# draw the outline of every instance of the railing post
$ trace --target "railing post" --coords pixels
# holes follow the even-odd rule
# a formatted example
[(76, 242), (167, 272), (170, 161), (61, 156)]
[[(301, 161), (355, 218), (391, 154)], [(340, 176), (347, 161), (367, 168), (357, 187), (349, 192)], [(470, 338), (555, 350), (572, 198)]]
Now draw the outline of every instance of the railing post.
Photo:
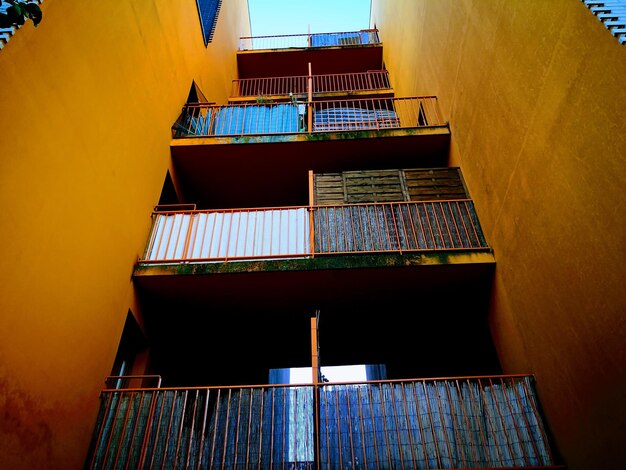
[(317, 317), (318, 313), (317, 311), (315, 316), (310, 319), (311, 323), (311, 343), (312, 365), (312, 382), (315, 387), (319, 383), (320, 373), (319, 365), (318, 328), (318, 321)]
[(307, 105), (308, 109), (307, 116), (307, 129), (308, 133), (311, 133), (313, 129), (313, 112), (312, 89), (312, 67), (310, 61), (308, 64), (308, 75), (307, 82), (308, 100)]
[(319, 362), (318, 326), (319, 310), (317, 310), (314, 317), (311, 318), (311, 340), (312, 362), (312, 384), (314, 399), (314, 457), (316, 468), (319, 470), (320, 466), (320, 449), (319, 436), (320, 432), (319, 413), (319, 381), (320, 377)]
[(309, 169), (309, 209), (308, 207), (309, 215), (309, 231), (310, 255), (313, 259), (315, 254), (314, 239), (314, 180), (313, 171)]

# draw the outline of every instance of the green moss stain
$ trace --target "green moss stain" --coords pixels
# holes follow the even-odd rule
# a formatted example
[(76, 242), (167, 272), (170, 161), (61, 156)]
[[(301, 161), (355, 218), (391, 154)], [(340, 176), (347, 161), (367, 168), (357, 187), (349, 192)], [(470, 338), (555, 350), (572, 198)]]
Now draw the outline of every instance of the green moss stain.
[(317, 256), (313, 258), (299, 258), (276, 260), (226, 262), (208, 263), (186, 263), (162, 265), (154, 264), (137, 264), (133, 276), (168, 275), (232, 274), (237, 273), (270, 272), (349, 269), (412, 267), (427, 265), (443, 265), (463, 263), (474, 263), (495, 262), (492, 256), (485, 258), (483, 252), (479, 255), (467, 252), (457, 253), (439, 251), (435, 252), (402, 254), (393, 253), (383, 254)]

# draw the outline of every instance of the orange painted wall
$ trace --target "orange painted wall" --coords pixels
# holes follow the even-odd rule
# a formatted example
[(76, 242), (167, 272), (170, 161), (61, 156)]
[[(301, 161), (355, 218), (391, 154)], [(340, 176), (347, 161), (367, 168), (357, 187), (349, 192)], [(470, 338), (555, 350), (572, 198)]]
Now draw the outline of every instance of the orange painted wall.
[(212, 44), (204, 47), (195, 0), (114, 2), (57, 0), (43, 3), (43, 22), (35, 29), (29, 21), (0, 52), (0, 109), (2, 125), (0, 136), (0, 290), (0, 468), (81, 469), (97, 413), (99, 391), (111, 369), (128, 309), (135, 303), (130, 279), (134, 262), (142, 252), (148, 235), (151, 209), (157, 202), (170, 160), (170, 131), (194, 79), (210, 101), (225, 102), (236, 71), (235, 53), (239, 36), (251, 34), (246, 0), (224, 1)]
[(497, 262), (491, 310), (491, 327), (505, 372), (536, 373), (540, 398), (559, 449), (570, 469), (615, 468), (626, 459), (623, 443), (626, 413), (626, 297), (623, 290), (626, 279), (626, 85), (626, 50), (580, 1), (566, 0), (372, 0), (372, 25), (379, 27), (386, 62), (397, 96), (437, 94), (444, 115), (450, 120), (452, 139), (450, 163), (461, 167)]

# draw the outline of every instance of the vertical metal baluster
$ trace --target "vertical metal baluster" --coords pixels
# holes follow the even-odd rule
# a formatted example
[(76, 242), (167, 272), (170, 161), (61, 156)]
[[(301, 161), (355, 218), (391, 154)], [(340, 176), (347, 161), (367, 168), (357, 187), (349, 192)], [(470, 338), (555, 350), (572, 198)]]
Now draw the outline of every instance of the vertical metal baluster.
[[(250, 468), (250, 461), (249, 457), (250, 451), (250, 432), (252, 425), (252, 420), (253, 398), (253, 388), (249, 388), (248, 416), (247, 423), (246, 445), (245, 468)], [(243, 391), (241, 394), (243, 395)]]
[[(516, 465), (515, 460), (515, 455), (513, 451), (506, 427), (506, 424), (503, 417), (499, 404), (498, 399), (494, 385), (491, 377), (488, 378), (491, 388), (494, 402), (496, 406), (497, 412), (503, 431), (507, 445), (508, 450), (512, 460), (512, 465)], [(525, 450), (522, 445), (523, 455), (526, 467), (529, 465), (528, 459), (526, 458), (526, 454)], [(516, 432), (517, 430), (516, 426), (515, 428)], [(518, 438), (519, 440), (519, 433)]]
[(481, 464), (476, 453), (476, 449), (477, 445), (475, 444), (473, 439), (471, 427), (469, 421), (465, 407), (465, 403), (461, 389), (458, 380), (455, 380), (455, 383), (458, 395), (462, 413), (464, 418), (470, 441), (471, 446), (470, 446), (473, 454), (474, 460), (474, 465), (476, 466)]
[[(526, 378), (531, 381), (532, 377), (531, 376), (522, 378), (521, 383), (533, 411), (533, 414), (538, 424), (539, 429), (547, 452), (549, 461), (547, 465), (553, 465), (554, 460), (551, 451), (548, 438), (545, 431), (540, 413), (536, 407), (534, 399), (534, 395), (532, 391), (528, 390)], [(540, 455), (536, 447), (535, 450), (538, 460), (540, 459)], [(532, 441), (534, 447), (534, 438)]]
[(225, 428), (223, 440), (224, 444), (223, 443), (222, 464), (222, 468), (224, 468), (226, 461), (228, 444), (229, 428), (230, 413), (231, 405), (232, 389), (229, 387), (227, 398), (226, 411)]
[(339, 468), (342, 469), (343, 467), (343, 454), (341, 434), (342, 434), (341, 421), (341, 412), (339, 408), (339, 399), (338, 390), (335, 386), (335, 406), (336, 410), (335, 414), (337, 421), (337, 425), (336, 427), (338, 435), (338, 448), (339, 464)]
[(264, 411), (264, 406), (265, 388), (261, 386), (260, 391), (261, 399), (260, 406), (259, 411), (260, 409), (259, 423), (260, 421), (259, 430), (259, 439), (258, 460), (258, 466), (257, 470), (261, 469), (263, 452), (262, 451), (263, 433)]
[(357, 394), (358, 412), (361, 436), (361, 443), (363, 459), (363, 468), (367, 469), (368, 467), (367, 459), (366, 436), (364, 424), (363, 414), (363, 406), (361, 402), (361, 392), (362, 388), (357, 386), (356, 390)]
[(129, 392), (129, 396), (128, 405), (125, 414), (123, 427), (122, 432), (119, 439), (118, 449), (117, 449), (113, 465), (113, 468), (117, 468), (120, 454), (121, 451), (124, 446), (124, 438), (126, 434), (128, 427), (128, 422), (131, 415), (132, 405), (136, 392)]
[[(468, 390), (470, 398), (474, 411), (476, 418), (476, 422), (478, 426), (480, 435), (485, 451), (485, 455), (487, 459), (489, 468), (490, 467), (494, 466), (491, 460), (491, 457), (489, 452), (489, 448), (483, 429), (481, 425), (481, 418), (478, 412), (474, 398), (474, 395), (471, 388), (471, 384), (468, 378), (466, 382), (468, 386)], [(480, 383), (478, 385), (480, 388)]]
[[(446, 393), (450, 407), (452, 420), (457, 442), (458, 443), (456, 447), (458, 453), (460, 453), (463, 467), (467, 467), (468, 465), (466, 461), (465, 454), (463, 447), (461, 444), (461, 438), (458, 431), (460, 426), (457, 422), (453, 405), (453, 400), (449, 388), (449, 381), (445, 380), (443, 382), (446, 389)], [(468, 425), (468, 433), (470, 431)]]
[[(145, 391), (142, 391), (140, 400), (139, 405), (137, 409), (137, 415), (133, 427), (133, 431), (130, 442), (128, 447), (129, 451), (124, 468), (127, 469), (132, 458), (132, 451), (134, 444), (137, 431), (141, 417), (141, 412), (145, 396)], [(145, 427), (144, 430), (145, 433)]]
[(383, 417), (383, 426), (388, 460), (389, 468), (394, 468), (391, 453), (391, 448), (389, 440), (389, 431), (387, 427), (387, 419), (385, 407), (384, 387), (384, 383), (379, 383), (379, 388), (381, 392), (380, 394), (381, 400), (381, 409)]
[(436, 211), (435, 208), (435, 204), (434, 202), (430, 202), (434, 219), (436, 224), (438, 233), (441, 241), (441, 248), (445, 248), (445, 242), (442, 229), (441, 230), (441, 226), (439, 222), (439, 216)]
[(413, 393), (415, 401), (415, 409), (418, 428), (422, 445), (422, 449), (424, 454), (424, 458), (425, 464), (427, 469), (430, 469), (430, 465), (429, 458), (427, 452), (425, 436), (424, 436), (422, 424), (421, 415), (419, 407), (419, 399), (417, 393), (417, 387), (414, 381), (412, 385), (413, 387)]
[(100, 446), (100, 442), (103, 436), (106, 422), (110, 411), (110, 405), (113, 397), (113, 393), (117, 392), (103, 392), (105, 399), (104, 411), (102, 415), (102, 421), (100, 424), (100, 428), (97, 439), (96, 439), (89, 469), (95, 468), (95, 462)]
[(210, 389), (206, 388), (206, 397), (204, 405), (204, 409), (202, 419), (202, 428), (200, 438), (200, 444), (198, 454), (198, 458), (196, 468), (196, 470), (200, 470), (202, 461), (203, 450), (205, 437), (206, 422), (208, 418), (208, 406), (210, 395)]
[[(512, 388), (517, 399), (521, 410), (524, 421), (533, 449), (538, 461), (540, 460), (540, 455), (538, 450), (534, 439), (531, 433), (531, 428), (525, 413), (522, 402), (514, 383), (513, 382)], [(535, 412), (534, 404), (533, 404), (530, 396), (527, 392), (531, 406), (536, 417), (538, 423), (542, 423), (539, 417)], [(527, 390), (524, 382), (522, 382), (522, 385), (526, 391)], [(549, 447), (547, 444), (547, 440), (545, 440), (547, 449)], [(543, 428), (540, 427), (542, 433), (543, 435)], [(549, 460), (552, 460), (551, 455)]]
[(177, 465), (179, 448), (182, 436), (184, 420), (187, 402), (188, 396), (188, 390), (185, 390), (184, 394), (183, 405), (180, 418), (180, 425), (178, 433), (177, 440), (174, 457), (173, 468), (175, 469)]
[[(463, 233), (467, 239), (468, 241), (468, 247), (470, 248), (474, 247), (468, 230), (464, 220), (462, 212), (459, 206), (459, 201), (454, 201), (455, 206), (459, 215), (461, 223), (463, 227)], [(461, 240), (462, 238), (460, 234)]]
[[(450, 442), (450, 438), (448, 435), (448, 431), (445, 425), (444, 415), (444, 411), (442, 407), (440, 393), (439, 395), (439, 390), (437, 386), (437, 382), (433, 380), (433, 385), (436, 393), (438, 409), (441, 417), (442, 427), (449, 459), (452, 463), (452, 452)], [(452, 411), (451, 414), (452, 416)]]
[(434, 421), (430, 405), (430, 399), (426, 385), (426, 381), (422, 381), (424, 392), (426, 398), (427, 410), (431, 427), (437, 460), (438, 468), (442, 467), (439, 448), (438, 444), (438, 440), (434, 424)]
[(400, 459), (400, 463), (401, 469), (404, 469), (404, 457), (402, 449), (402, 438), (400, 432), (400, 427), (396, 410), (396, 399), (394, 386), (393, 382), (388, 384), (391, 397), (392, 412), (393, 416), (395, 429), (396, 433), (396, 439), (398, 451), (398, 455)]
[(120, 397), (117, 404), (115, 413), (112, 422), (110, 433), (108, 438), (104, 456), (102, 462), (105, 469), (107, 465), (108, 456), (112, 441), (115, 429), (115, 425), (117, 421), (117, 418), (124, 394), (124, 392), (120, 392)]
[(213, 468), (213, 461), (215, 457), (215, 448), (216, 438), (218, 430), (220, 413), (221, 409), (221, 400), (222, 388), (217, 389), (217, 394), (215, 408), (215, 417), (213, 429), (213, 434), (211, 450), (210, 457), (209, 468)]
[[(166, 398), (166, 394), (164, 391), (161, 395), (161, 402), (159, 412), (159, 416), (157, 421), (155, 438), (154, 439), (154, 446), (152, 450), (152, 454), (151, 456), (149, 468), (153, 468), (154, 458), (156, 454), (156, 449), (160, 432), (161, 424), (161, 420), (163, 415), (163, 411), (165, 407)], [(146, 450), (147, 452), (147, 447)]]
[(477, 240), (480, 244), (480, 246), (484, 246), (482, 241), (478, 234), (476, 227), (476, 225), (472, 219), (471, 214), (469, 210), (468, 203), (467, 199), (465, 202), (466, 211), (468, 215), (468, 219), (472, 222), (472, 227)]
[(239, 389), (238, 394), (238, 399), (237, 416), (235, 420), (235, 446), (234, 453), (235, 451), (234, 459), (233, 468), (237, 468), (238, 453), (239, 445), (239, 426), (241, 415), (241, 405), (244, 389)]
[(373, 405), (373, 397), (372, 390), (374, 386), (373, 384), (367, 387), (368, 394), (368, 398), (370, 409), (370, 413), (372, 424), (372, 433), (374, 445), (375, 458), (376, 462), (376, 469), (380, 468), (378, 448), (376, 432), (376, 416)]
[(273, 467), (273, 461), (274, 439), (274, 414), (275, 392), (276, 387), (272, 387), (272, 392), (271, 415), (270, 438), (270, 461), (269, 468), (272, 469)]
[(167, 458), (167, 452), (169, 445), (170, 441), (170, 437), (172, 426), (174, 419), (174, 411), (176, 408), (176, 399), (178, 395), (178, 391), (176, 389), (174, 392), (174, 397), (172, 403), (172, 408), (170, 412), (170, 416), (168, 424), (168, 428), (166, 438), (166, 443), (165, 448), (163, 453), (163, 457), (161, 467), (162, 469), (166, 469), (165, 465)]
[(344, 389), (346, 393), (347, 415), (347, 425), (349, 433), (350, 448), (351, 462), (352, 468), (356, 468), (355, 459), (355, 455), (354, 442), (352, 432), (352, 420), (350, 406), (350, 401), (349, 386), (344, 384)]
[(441, 212), (443, 220), (443, 224), (444, 224), (448, 234), (450, 240), (450, 244), (453, 249), (455, 246), (449, 224), (447, 220), (446, 215), (443, 209), (444, 200), (440, 202), (438, 202), (438, 205), (441, 210)]

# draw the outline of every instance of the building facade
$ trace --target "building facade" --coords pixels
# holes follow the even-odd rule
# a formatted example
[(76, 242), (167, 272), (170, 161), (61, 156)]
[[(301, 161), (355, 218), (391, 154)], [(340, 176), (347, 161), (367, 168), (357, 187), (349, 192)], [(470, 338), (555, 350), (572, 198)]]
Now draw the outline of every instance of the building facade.
[[(44, 19), (36, 30), (23, 27), (0, 52), (3, 110), (6, 115), (0, 193), (4, 204), (1, 374), (3, 419), (0, 460), (8, 468), (470, 468), (613, 468), (623, 455), (623, 298), (618, 289), (624, 273), (622, 142), (624, 49), (582, 2), (484, 2), (372, 1), (370, 30), (251, 38), (246, 1), (185, 3), (174, 8), (167, 2), (103, 7), (67, 1), (42, 4)], [(363, 373), (355, 379), (330, 376), (339, 367), (356, 365)]]
[(393, 73), (393, 85), (399, 94), (434, 93), (451, 124), (450, 164), (460, 166), (476, 204), (481, 223), (496, 259), (489, 315), (490, 327), (503, 372), (530, 371), (535, 374), (546, 418), (570, 469), (615, 468), (625, 457), (622, 442), (624, 434), (624, 315), (626, 304), (620, 288), (626, 278), (624, 224), (626, 213), (625, 196), (624, 133), (626, 93), (620, 79), (626, 70), (626, 51), (618, 27), (603, 23), (607, 6), (619, 13), (619, 3), (560, 0), (547, 2), (447, 1), (400, 1), (373, 1), (371, 21), (380, 29), (385, 48), (385, 63)]
[[(0, 307), (0, 468), (83, 468), (99, 405), (97, 398), (112, 367), (129, 309), (138, 314), (131, 278), (133, 263), (142, 253), (150, 226), (149, 213), (158, 199), (170, 162), (170, 128), (186, 99), (193, 80), (218, 99), (226, 99), (236, 67), (235, 53), (239, 36), (250, 34), (246, 1), (224, 1), (211, 42), (206, 46), (196, 1), (94, 2), (64, 0), (42, 3), (43, 19), (35, 29), (29, 20), (0, 49), (0, 104), (2, 113), (0, 199), (4, 208), (0, 232), (2, 265)], [(213, 73), (218, 67), (224, 75)]]

